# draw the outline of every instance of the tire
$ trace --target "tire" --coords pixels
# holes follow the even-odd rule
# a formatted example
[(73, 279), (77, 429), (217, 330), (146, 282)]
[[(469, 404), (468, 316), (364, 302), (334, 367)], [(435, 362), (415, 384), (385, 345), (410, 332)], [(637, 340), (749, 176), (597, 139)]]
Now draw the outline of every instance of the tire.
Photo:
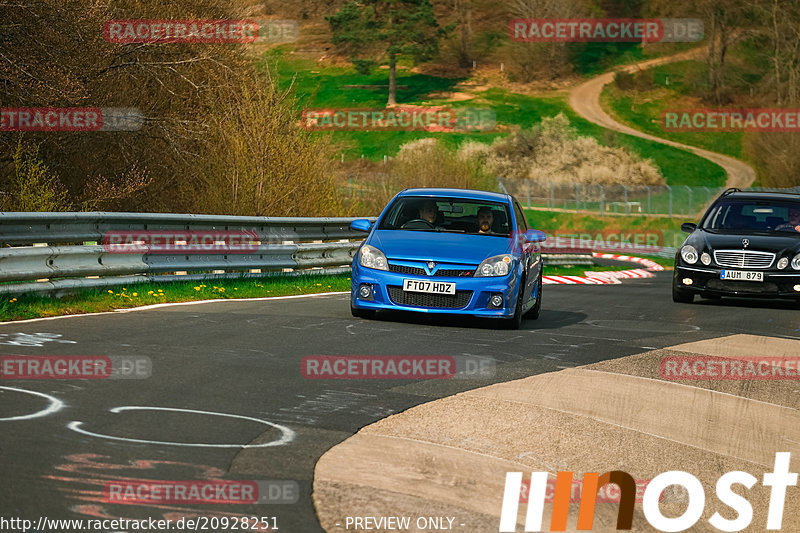
[(523, 319), (522, 305), (523, 305), (522, 299), (524, 288), (524, 280), (522, 280), (519, 285), (517, 300), (515, 308), (515, 312), (512, 317), (503, 320), (505, 329), (514, 330), (518, 330), (521, 326)]
[(523, 317), (535, 320), (538, 319), (540, 314), (542, 301), (542, 288), (543, 284), (541, 271), (538, 279), (536, 293), (537, 291), (537, 300), (535, 304)]
[(376, 311), (372, 310), (362, 309), (356, 308), (351, 305), (351, 313), (353, 317), (365, 319), (371, 319), (375, 317)]
[(689, 292), (682, 290), (678, 288), (676, 282), (673, 281), (672, 292), (672, 296), (673, 302), (680, 303), (694, 303), (694, 293)]

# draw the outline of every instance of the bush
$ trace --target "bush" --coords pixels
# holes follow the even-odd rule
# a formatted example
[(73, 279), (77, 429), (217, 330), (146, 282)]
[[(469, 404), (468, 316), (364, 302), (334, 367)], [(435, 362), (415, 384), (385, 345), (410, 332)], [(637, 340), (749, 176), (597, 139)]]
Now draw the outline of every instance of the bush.
[(377, 214), (397, 192), (410, 187), (437, 187), (474, 189), (495, 191), (497, 186), (495, 178), (478, 159), (463, 157), (462, 152), (450, 150), (435, 138), (425, 138), (403, 144), (397, 155), (387, 163), (385, 172), (375, 172), (367, 178), (361, 177), (362, 190), (361, 199), (356, 207), (357, 211)]
[(61, 183), (58, 177), (42, 160), (39, 155), (39, 145), (27, 143), (20, 138), (13, 156), (13, 163), (14, 169), (11, 178), (6, 182), (4, 194), (0, 198), (0, 208), (4, 211), (23, 211), (27, 212), (56, 211), (68, 211), (71, 207), (66, 190)]
[(490, 153), (485, 158), (485, 164), (493, 175), (515, 179), (530, 179), (543, 182), (597, 184), (663, 185), (665, 181), (658, 168), (649, 160), (642, 160), (626, 149), (602, 146), (592, 137), (579, 137), (563, 113), (555, 117), (543, 119), (541, 123), (527, 130), (521, 130), (507, 137), (496, 140), (491, 147)]

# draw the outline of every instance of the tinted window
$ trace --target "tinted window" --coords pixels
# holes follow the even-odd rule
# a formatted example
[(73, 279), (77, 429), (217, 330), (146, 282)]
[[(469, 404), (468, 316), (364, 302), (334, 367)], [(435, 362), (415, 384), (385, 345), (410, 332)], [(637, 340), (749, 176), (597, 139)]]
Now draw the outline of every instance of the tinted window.
[[(378, 229), (385, 230), (430, 231), (444, 231), (474, 234), (508, 236), (510, 232), (509, 227), (509, 211), (507, 206), (501, 203), (451, 198), (402, 197), (397, 199), (389, 208), (381, 221)], [(481, 221), (485, 224), (481, 232)]]
[(774, 231), (799, 233), (794, 227), (800, 225), (800, 203), (795, 203), (772, 201), (724, 201), (717, 204), (712, 208), (704, 219), (702, 226), (705, 229), (721, 231), (761, 231), (770, 232)]

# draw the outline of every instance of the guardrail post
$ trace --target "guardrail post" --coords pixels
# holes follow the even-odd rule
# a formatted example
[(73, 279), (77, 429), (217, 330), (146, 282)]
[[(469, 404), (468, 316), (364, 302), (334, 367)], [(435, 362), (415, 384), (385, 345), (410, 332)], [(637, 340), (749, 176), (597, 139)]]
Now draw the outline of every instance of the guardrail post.
[(688, 193), (688, 209), (687, 214), (691, 214), (692, 212), (692, 190), (690, 186), (686, 186)]
[(526, 180), (527, 203), (527, 207), (531, 209), (531, 201), (530, 180)]
[(628, 192), (627, 188), (624, 184), (623, 187), (625, 207), (625, 213), (626, 215), (630, 215), (630, 207), (628, 201)]
[(673, 199), (672, 188), (668, 185), (664, 185), (667, 187), (668, 191), (669, 200), (668, 207), (668, 213), (671, 218), (673, 215), (673, 208), (672, 210)]
[(605, 205), (605, 192), (604, 187), (603, 185), (599, 185), (600, 189), (600, 215), (604, 217)]

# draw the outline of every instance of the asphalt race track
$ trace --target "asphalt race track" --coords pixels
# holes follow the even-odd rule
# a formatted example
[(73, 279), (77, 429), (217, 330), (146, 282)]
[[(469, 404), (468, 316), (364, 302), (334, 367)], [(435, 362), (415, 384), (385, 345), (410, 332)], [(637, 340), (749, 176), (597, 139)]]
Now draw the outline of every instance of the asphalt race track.
[[(694, 305), (674, 304), (670, 298), (671, 272), (660, 272), (652, 279), (627, 281), (617, 286), (545, 286), (542, 318), (524, 323), (521, 331), (496, 330), (492, 323), (421, 315), (392, 315), (372, 321), (351, 318), (346, 294), (252, 301), (173, 305), (154, 309), (0, 325), (0, 355), (73, 355), (146, 356), (152, 360), (152, 377), (140, 380), (2, 380), (0, 391), (0, 454), (2, 515), (29, 518), (155, 518), (189, 516), (272, 516), (284, 532), (321, 532), (311, 501), (312, 468), (322, 454), (364, 426), (418, 404), (488, 384), (614, 359), (675, 344), (741, 333), (800, 339), (800, 312), (792, 302), (698, 300)], [(300, 375), (301, 358), (311, 355), (471, 355), (495, 357), (498, 366), (494, 380), (439, 380), (432, 382), (373, 380), (309, 380)], [(104, 483), (117, 480), (195, 480), (200, 479), (297, 480), (301, 496), (296, 504), (201, 505), (191, 504), (126, 505), (103, 502)]]

